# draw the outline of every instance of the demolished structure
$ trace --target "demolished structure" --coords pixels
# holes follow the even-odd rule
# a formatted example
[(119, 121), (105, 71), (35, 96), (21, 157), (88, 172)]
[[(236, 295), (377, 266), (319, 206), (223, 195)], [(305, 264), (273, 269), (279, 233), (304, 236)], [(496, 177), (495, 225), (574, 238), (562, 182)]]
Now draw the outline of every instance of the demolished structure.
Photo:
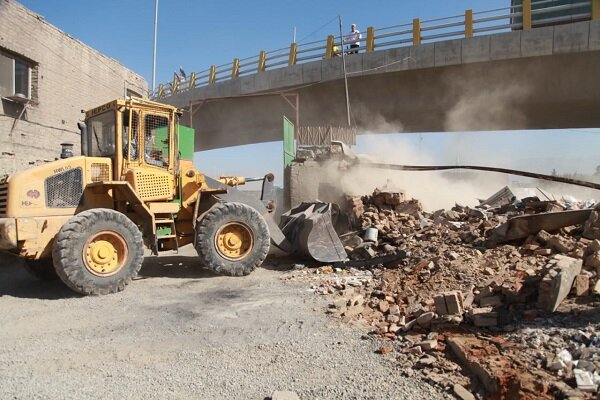
[(305, 269), (291, 274), (300, 279), (317, 279), (314, 289), (319, 294), (331, 296), (328, 312), (347, 322), (367, 327), (371, 334), (385, 341), (378, 352), (393, 354), (407, 375), (415, 374), (414, 367), (430, 381), (443, 387), (461, 398), (473, 398), (471, 392), (487, 398), (591, 398), (600, 383), (600, 312), (598, 308), (600, 289), (600, 208), (588, 208), (592, 203), (570, 203), (533, 197), (518, 199), (507, 187), (475, 207), (455, 206), (451, 209), (425, 212), (417, 200), (407, 198), (404, 193), (376, 190), (369, 196), (346, 197), (346, 207), (354, 232), (341, 237), (351, 259), (376, 259), (384, 255), (396, 255), (396, 261), (365, 269), (322, 267), (312, 276)]

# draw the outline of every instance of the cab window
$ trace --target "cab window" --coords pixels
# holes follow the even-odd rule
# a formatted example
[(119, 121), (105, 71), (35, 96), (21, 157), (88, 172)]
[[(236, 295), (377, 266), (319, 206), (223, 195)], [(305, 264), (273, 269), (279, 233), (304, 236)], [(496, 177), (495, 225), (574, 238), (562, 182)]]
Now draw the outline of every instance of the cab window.
[(170, 148), (169, 137), (169, 121), (168, 117), (160, 115), (146, 114), (144, 117), (144, 159), (147, 164), (165, 168), (169, 167), (169, 152)]
[(112, 156), (115, 151), (115, 115), (114, 111), (109, 111), (95, 116), (88, 119), (87, 123), (88, 129), (88, 144), (89, 150), (88, 154), (93, 157), (105, 157)]

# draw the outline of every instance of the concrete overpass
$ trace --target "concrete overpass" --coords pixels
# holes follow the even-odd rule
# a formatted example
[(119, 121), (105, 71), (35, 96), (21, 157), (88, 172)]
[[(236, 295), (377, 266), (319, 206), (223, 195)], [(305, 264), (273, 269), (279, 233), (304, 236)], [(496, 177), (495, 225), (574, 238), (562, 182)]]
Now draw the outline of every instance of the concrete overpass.
[[(315, 45), (304, 52), (294, 44), (284, 56), (262, 52), (256, 59), (257, 68), (243, 70), (245, 66), (253, 67), (253, 61), (235, 60), (226, 72), (230, 77), (218, 77), (219, 67), (210, 67), (205, 86), (196, 82), (196, 76), (191, 77), (183, 88), (174, 80), (170, 93), (161, 92), (161, 101), (189, 110), (182, 122), (190, 122), (199, 133), (195, 150), (202, 150), (282, 139), (282, 114), (293, 121), (297, 118), (294, 95), (299, 97), (299, 125), (344, 125), (346, 120), (343, 64), (345, 60), (352, 117), (360, 132), (417, 132), (600, 127), (600, 3), (596, 0), (591, 0), (592, 10), (586, 21), (539, 27), (531, 24), (531, 5), (525, 1), (521, 11), (510, 10), (523, 18), (519, 24), (501, 25), (500, 33), (486, 34), (500, 30), (489, 24), (490, 17), (480, 16), (481, 25), (477, 25), (477, 14), (468, 10), (459, 22), (438, 24), (442, 33), (426, 35), (436, 27), (427, 28), (419, 19), (399, 28), (396, 36), (369, 29), (358, 54), (336, 57), (332, 46), (338, 38), (329, 37), (324, 46)], [(461, 31), (452, 31), (453, 27), (460, 26)], [(462, 37), (435, 41), (454, 36)]]

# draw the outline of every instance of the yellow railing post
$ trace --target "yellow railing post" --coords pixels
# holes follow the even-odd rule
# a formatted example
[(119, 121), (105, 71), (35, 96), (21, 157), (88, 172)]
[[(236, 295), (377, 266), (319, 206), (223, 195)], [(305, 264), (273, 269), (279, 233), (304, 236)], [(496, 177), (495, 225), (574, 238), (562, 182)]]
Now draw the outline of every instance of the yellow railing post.
[(215, 65), (211, 65), (209, 75), (209, 83), (212, 84), (216, 82), (216, 67)]
[(195, 88), (196, 80), (196, 73), (194, 72), (192, 72), (190, 76), (188, 90), (194, 89)]
[(173, 82), (171, 88), (171, 94), (175, 94), (178, 92), (180, 79), (179, 80), (179, 76), (175, 73), (174, 72), (174, 77)]
[(325, 56), (326, 59), (329, 59), (333, 57), (334, 55), (334, 50), (333, 52), (334, 44), (334, 36), (332, 35), (328, 35), (327, 40)]
[(592, 0), (592, 17), (591, 15), (592, 20), (600, 20), (600, 0)]
[(525, 30), (531, 30), (532, 26), (531, 2), (531, 0), (523, 0), (522, 5), (522, 18), (523, 22), (522, 23), (523, 25), (522, 29)]
[(238, 77), (239, 75), (239, 65), (240, 63), (239, 58), (234, 58), (232, 66), (231, 78), (233, 79)]
[(296, 43), (292, 43), (290, 47), (288, 64), (289, 66), (294, 65), (296, 64), (297, 60), (297, 45)]
[(260, 52), (259, 58), (257, 71), (260, 72), (265, 71), (266, 67), (266, 50), (265, 52), (264, 50)]
[(366, 49), (367, 52), (370, 52), (374, 50), (374, 39), (375, 41), (374, 33), (374, 28), (372, 27), (368, 27), (367, 30)]
[(164, 88), (163, 84), (159, 84), (157, 93), (157, 97), (160, 98), (165, 97)]
[(413, 19), (413, 45), (420, 45), (421, 43), (421, 26), (420, 21), (418, 18), (414, 18), (416, 19)]
[(473, 36), (473, 11), (469, 9), (465, 11), (465, 38), (472, 38)]

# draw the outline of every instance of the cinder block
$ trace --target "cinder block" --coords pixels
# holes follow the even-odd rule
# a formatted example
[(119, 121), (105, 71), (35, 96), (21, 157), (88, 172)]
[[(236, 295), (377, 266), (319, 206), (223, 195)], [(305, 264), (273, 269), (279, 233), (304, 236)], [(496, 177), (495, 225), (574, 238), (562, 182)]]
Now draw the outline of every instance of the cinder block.
[(462, 40), (460, 39), (434, 43), (434, 62), (435, 66), (440, 66), (460, 64), (461, 62), (461, 58)]
[(410, 55), (411, 61), (410, 65), (414, 68), (427, 68), (435, 66), (435, 43), (428, 43), (410, 47)]
[(414, 66), (414, 62), (411, 58), (411, 47), (400, 47), (398, 48), (393, 48), (384, 50), (385, 58), (385, 71), (388, 72), (398, 71), (410, 69)]
[(521, 31), (521, 55), (524, 57), (531, 57), (536, 56), (551, 55), (553, 51), (554, 35), (554, 29), (553, 25), (548, 27), (536, 28), (529, 31)]
[(461, 42), (462, 46), (461, 55), (462, 59), (462, 63), (466, 63), (483, 62), (490, 60), (490, 46), (491, 36), (487, 36), (475, 37), (467, 39), (463, 39)]
[(515, 31), (503, 33), (495, 34), (491, 36), (490, 51), (490, 58), (494, 60), (516, 58), (520, 57), (521, 53), (521, 31)]
[(593, 20), (595, 21), (590, 21), (589, 26), (589, 50), (591, 51), (600, 50), (600, 20)]
[(588, 21), (585, 21), (576, 23), (554, 26), (554, 40), (553, 53), (566, 53), (583, 51), (587, 51), (589, 47), (589, 38), (590, 26)]

